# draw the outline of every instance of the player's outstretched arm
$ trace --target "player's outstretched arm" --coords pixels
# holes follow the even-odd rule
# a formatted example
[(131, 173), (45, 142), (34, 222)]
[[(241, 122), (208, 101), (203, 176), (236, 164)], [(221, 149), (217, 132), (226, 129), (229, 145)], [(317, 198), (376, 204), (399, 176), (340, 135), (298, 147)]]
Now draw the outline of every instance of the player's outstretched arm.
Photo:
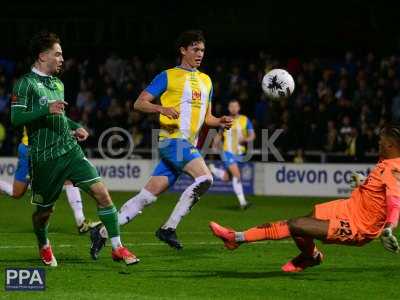
[(248, 136), (243, 138), (240, 140), (240, 144), (244, 144), (245, 145), (251, 142), (255, 139), (255, 134), (254, 130), (250, 130), (252, 131), (249, 131)]
[(149, 113), (159, 113), (168, 117), (172, 119), (178, 119), (179, 117), (179, 113), (172, 107), (164, 107), (160, 105), (154, 104), (152, 102), (155, 98), (153, 95), (146, 91), (142, 91), (142, 92), (137, 99), (134, 104), (134, 109), (142, 112)]
[(28, 111), (26, 106), (17, 104), (11, 106), (11, 122), (13, 126), (19, 126), (27, 124), (46, 115), (51, 114), (63, 114), (64, 112), (65, 105), (67, 105), (67, 102), (60, 100), (51, 103), (47, 105), (44, 105), (38, 109), (32, 111)]
[(393, 233), (393, 230), (397, 227), (400, 211), (400, 197), (389, 195), (386, 196), (387, 202), (387, 212), (386, 223), (385, 227), (382, 232), (380, 238), (384, 248), (389, 251), (397, 253), (400, 251), (400, 248), (396, 237)]
[(220, 127), (228, 129), (232, 126), (232, 121), (233, 121), (231, 117), (225, 116), (218, 118), (212, 115), (211, 110), (211, 105), (209, 105), (207, 111), (206, 115), (205, 120), (206, 125), (212, 127)]
[(75, 122), (67, 117), (68, 125), (69, 127), (72, 131), (73, 135), (79, 142), (84, 141), (89, 137), (89, 132), (80, 124), (76, 122)]
[(32, 109), (28, 109), (28, 106), (33, 104), (31, 102), (33, 90), (32, 91), (32, 86), (28, 79), (24, 78), (18, 80), (13, 89), (13, 93), (11, 100), (11, 122), (13, 126), (19, 126), (27, 124), (46, 115), (53, 113), (60, 114), (64, 112), (64, 108), (67, 103), (61, 100), (52, 102), (51, 104), (45, 103), (42, 105), (38, 105)]
[(80, 124), (74, 121), (67, 117), (68, 125), (71, 130), (75, 130), (79, 128), (80, 128), (84, 127)]
[(382, 232), (380, 237), (383, 247), (387, 250), (391, 252), (398, 253), (400, 249), (399, 246), (396, 236), (393, 233), (393, 227), (390, 225), (388, 225), (388, 226), (384, 228)]

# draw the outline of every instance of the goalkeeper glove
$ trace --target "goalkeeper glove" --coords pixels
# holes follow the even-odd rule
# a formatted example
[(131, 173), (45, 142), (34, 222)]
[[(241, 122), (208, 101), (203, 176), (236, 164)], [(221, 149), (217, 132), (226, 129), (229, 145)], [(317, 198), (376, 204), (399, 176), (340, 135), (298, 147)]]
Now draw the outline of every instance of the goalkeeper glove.
[(350, 187), (353, 189), (363, 184), (366, 178), (363, 174), (359, 172), (355, 172), (353, 171), (351, 175), (350, 183)]
[(391, 228), (387, 227), (388, 228), (384, 228), (381, 234), (380, 238), (384, 248), (389, 251), (391, 252), (398, 253), (399, 251), (399, 245), (396, 237), (393, 235), (392, 230)]

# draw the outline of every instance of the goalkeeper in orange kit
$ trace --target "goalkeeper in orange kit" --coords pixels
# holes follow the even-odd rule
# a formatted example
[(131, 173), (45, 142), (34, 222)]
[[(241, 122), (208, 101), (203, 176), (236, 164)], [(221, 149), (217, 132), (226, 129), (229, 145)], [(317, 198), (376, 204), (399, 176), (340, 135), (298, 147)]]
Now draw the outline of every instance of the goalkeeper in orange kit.
[(399, 246), (396, 238), (393, 234), (393, 229), (397, 226), (400, 209), (400, 126), (390, 124), (383, 127), (380, 134), (379, 147), (380, 160), (361, 185), (355, 188), (349, 199), (341, 199), (316, 205), (313, 210), (308, 216), (268, 223), (240, 232), (221, 226), (213, 221), (209, 224), (214, 235), (222, 239), (228, 249), (232, 250), (238, 248), (240, 244), (265, 240), (277, 240), (292, 237), (300, 251), (299, 255), (281, 267), (284, 272), (299, 272), (308, 267), (319, 265), (323, 259), (323, 253), (315, 246), (314, 239), (318, 239), (326, 243), (361, 246), (379, 237), (385, 249), (395, 253), (399, 252)]

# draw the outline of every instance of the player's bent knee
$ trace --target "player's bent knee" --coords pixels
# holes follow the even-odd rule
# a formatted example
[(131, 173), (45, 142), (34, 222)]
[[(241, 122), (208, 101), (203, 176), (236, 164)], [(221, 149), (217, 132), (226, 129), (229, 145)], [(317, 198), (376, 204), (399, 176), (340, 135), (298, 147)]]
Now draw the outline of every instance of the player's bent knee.
[(54, 211), (54, 209), (53, 207), (49, 207), (49, 208), (44, 210), (42, 209), (39, 210), (39, 209), (34, 212), (33, 217), (34, 221), (41, 223), (45, 222), (49, 219), (51, 215)]
[(296, 218), (297, 219), (290, 219), (287, 221), (289, 228), (290, 232), (293, 234), (300, 233), (302, 229), (301, 223), (302, 223), (300, 219)]
[(169, 183), (168, 178), (165, 176), (152, 176), (145, 186), (144, 189), (145, 190), (152, 194), (153, 196), (157, 196), (163, 192), (167, 189), (168, 189)]
[(92, 195), (95, 199), (97, 203), (100, 207), (106, 207), (112, 205), (112, 200), (107, 189), (103, 183), (98, 182), (91, 186), (91, 191)]
[(13, 190), (12, 196), (14, 199), (18, 199), (22, 197), (25, 193), (27, 189), (28, 184), (27, 183), (16, 180), (13, 184), (13, 187), (12, 192)]
[(108, 193), (106, 194), (102, 194), (95, 197), (98, 205), (100, 206), (98, 207), (107, 207), (113, 204), (113, 203), (110, 196), (109, 197)]

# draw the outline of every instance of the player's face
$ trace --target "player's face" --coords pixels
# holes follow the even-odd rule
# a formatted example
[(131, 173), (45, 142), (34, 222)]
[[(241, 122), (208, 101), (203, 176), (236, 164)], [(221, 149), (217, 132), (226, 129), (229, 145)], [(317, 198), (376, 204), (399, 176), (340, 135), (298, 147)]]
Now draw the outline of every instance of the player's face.
[(182, 59), (182, 63), (186, 64), (192, 68), (196, 68), (200, 66), (203, 58), (205, 50), (205, 46), (203, 42), (194, 42), (193, 44), (185, 48), (183, 46), (181, 49)]
[(240, 106), (238, 102), (230, 102), (228, 108), (228, 112), (229, 110), (230, 115), (235, 116), (239, 114), (240, 110)]
[(51, 48), (43, 53), (43, 55), (41, 55), (41, 58), (45, 64), (47, 69), (50, 74), (56, 74), (60, 72), (62, 68), (63, 62), (62, 50), (60, 44), (56, 43), (55, 43), (52, 48)]

